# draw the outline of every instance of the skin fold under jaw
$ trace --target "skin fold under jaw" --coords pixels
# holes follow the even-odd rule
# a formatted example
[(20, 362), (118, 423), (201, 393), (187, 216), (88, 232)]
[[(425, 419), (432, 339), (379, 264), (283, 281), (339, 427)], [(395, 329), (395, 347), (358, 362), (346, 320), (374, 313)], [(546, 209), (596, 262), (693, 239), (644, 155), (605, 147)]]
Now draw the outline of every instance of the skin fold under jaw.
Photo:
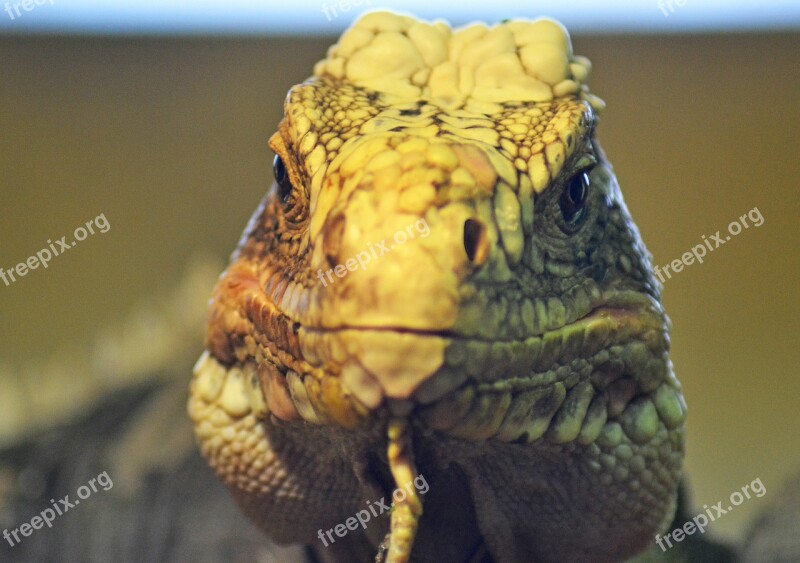
[[(251, 220), (211, 302), (205, 352), (196, 365), (188, 408), (202, 452), (249, 517), (277, 542), (312, 544), (323, 561), (422, 561), (617, 561), (641, 552), (671, 520), (684, 452), (685, 405), (669, 359), (668, 324), (648, 256), (594, 133), (603, 102), (588, 91), (589, 60), (573, 55), (568, 33), (554, 20), (508, 21), (489, 28), (481, 23), (460, 29), (377, 11), (360, 18), (315, 68), (311, 79), (290, 89), (279, 129), (272, 137), (276, 182)], [(421, 474), (431, 486), (424, 498), (410, 492), (387, 513), (323, 548), (316, 537)], [(325, 284), (319, 275), (380, 244), (389, 250)], [(430, 231), (423, 238), (407, 228), (422, 221)]]

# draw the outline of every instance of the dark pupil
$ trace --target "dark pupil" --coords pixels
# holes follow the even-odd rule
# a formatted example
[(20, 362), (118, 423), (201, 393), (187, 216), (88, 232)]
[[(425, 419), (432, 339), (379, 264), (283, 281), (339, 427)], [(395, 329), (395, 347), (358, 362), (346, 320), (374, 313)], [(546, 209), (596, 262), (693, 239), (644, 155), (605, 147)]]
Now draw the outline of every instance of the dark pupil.
[(286, 201), (292, 190), (292, 185), (284, 163), (280, 156), (276, 154), (273, 164), (273, 171), (274, 177), (278, 185), (278, 194), (282, 201)]
[(565, 221), (571, 223), (579, 221), (583, 216), (584, 206), (588, 193), (590, 182), (588, 174), (584, 172), (578, 174), (571, 179), (562, 197), (561, 204), (561, 210)]

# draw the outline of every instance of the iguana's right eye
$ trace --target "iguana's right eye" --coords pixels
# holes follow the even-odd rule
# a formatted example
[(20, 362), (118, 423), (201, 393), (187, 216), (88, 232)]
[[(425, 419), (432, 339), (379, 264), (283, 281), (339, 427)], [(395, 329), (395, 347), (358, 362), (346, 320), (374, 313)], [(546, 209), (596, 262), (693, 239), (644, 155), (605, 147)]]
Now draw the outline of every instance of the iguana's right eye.
[(278, 185), (278, 194), (282, 202), (286, 202), (293, 189), (289, 175), (284, 163), (280, 155), (276, 155), (273, 162), (273, 172), (275, 180)]
[(589, 193), (591, 182), (587, 171), (581, 171), (573, 176), (565, 186), (561, 199), (559, 203), (563, 218), (566, 225), (571, 228), (579, 226), (586, 214), (586, 204)]

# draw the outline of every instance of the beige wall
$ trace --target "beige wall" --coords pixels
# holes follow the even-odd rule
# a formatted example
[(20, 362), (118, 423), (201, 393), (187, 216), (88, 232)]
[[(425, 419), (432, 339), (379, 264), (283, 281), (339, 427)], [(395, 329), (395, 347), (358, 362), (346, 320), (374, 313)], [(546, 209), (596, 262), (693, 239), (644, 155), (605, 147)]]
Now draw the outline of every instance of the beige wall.
[[(279, 118), (286, 88), (304, 78), (330, 41), (326, 39), (37, 39), (0, 37), (0, 267), (8, 268), (102, 212), (112, 225), (109, 233), (94, 236), (7, 288), (0, 281), (0, 362), (16, 366), (59, 350), (84, 346), (101, 327), (117, 323), (125, 311), (176, 280), (194, 249), (206, 249), (223, 260), (232, 249), (244, 224), (271, 181), (271, 155), (265, 144)], [(798, 276), (798, 143), (800, 139), (800, 35), (575, 37), (576, 52), (589, 56), (596, 64), (591, 87), (609, 103), (598, 132), (619, 176), (627, 202), (658, 265), (669, 262), (756, 205), (766, 219), (763, 227), (750, 229), (665, 283), (665, 302), (674, 323), (673, 358), (690, 406), (688, 467), (698, 504), (713, 504), (758, 477), (768, 489), (766, 498), (748, 501), (718, 522), (717, 530), (734, 534), (800, 464), (800, 372)]]

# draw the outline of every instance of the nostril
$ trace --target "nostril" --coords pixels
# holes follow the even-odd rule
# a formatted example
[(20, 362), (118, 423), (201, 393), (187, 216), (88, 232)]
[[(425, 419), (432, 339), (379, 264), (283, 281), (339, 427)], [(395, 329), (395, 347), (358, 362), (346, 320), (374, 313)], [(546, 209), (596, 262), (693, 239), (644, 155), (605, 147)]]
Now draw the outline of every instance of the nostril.
[(329, 262), (333, 267), (337, 264), (346, 225), (346, 219), (343, 213), (337, 213), (328, 219), (327, 223), (323, 228), (323, 251)]
[(479, 266), (486, 262), (489, 252), (489, 246), (485, 227), (481, 222), (475, 219), (467, 219), (464, 224), (464, 247), (468, 258), (474, 265)]

